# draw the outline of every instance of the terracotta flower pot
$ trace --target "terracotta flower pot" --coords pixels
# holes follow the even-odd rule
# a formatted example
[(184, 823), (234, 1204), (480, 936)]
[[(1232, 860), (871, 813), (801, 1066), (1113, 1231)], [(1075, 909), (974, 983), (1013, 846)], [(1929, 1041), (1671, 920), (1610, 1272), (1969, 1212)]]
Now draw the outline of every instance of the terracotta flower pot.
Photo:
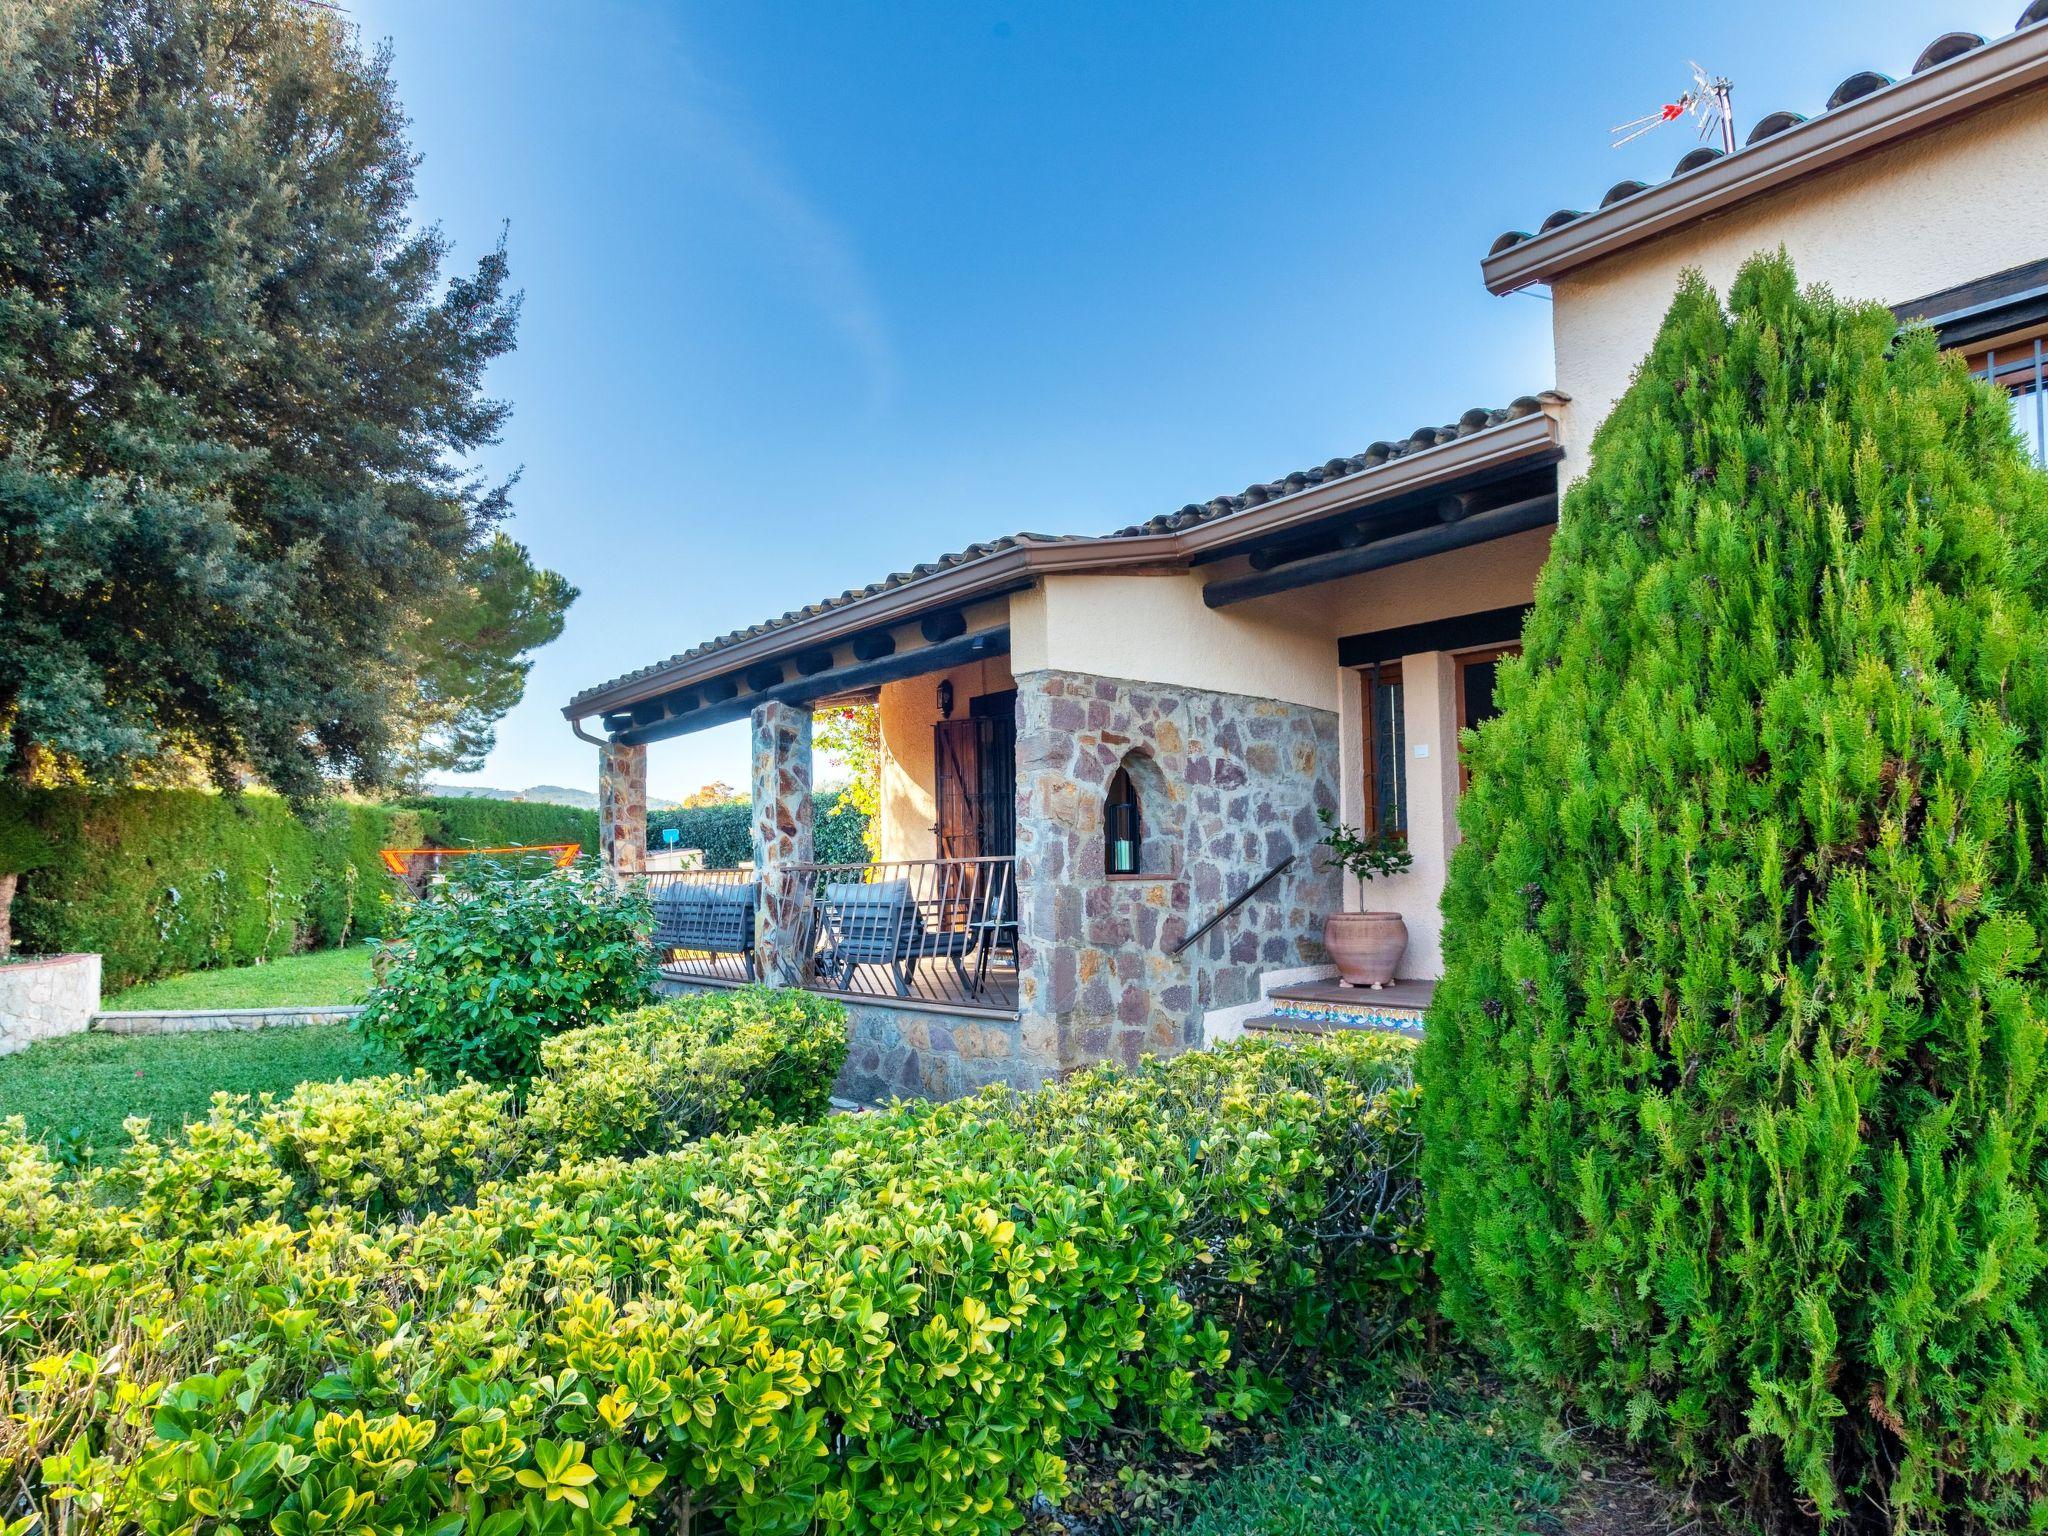
[(1324, 943), (1337, 967), (1342, 985), (1380, 988), (1392, 981), (1406, 948), (1408, 935), (1404, 918), (1396, 912), (1333, 913), (1325, 918)]

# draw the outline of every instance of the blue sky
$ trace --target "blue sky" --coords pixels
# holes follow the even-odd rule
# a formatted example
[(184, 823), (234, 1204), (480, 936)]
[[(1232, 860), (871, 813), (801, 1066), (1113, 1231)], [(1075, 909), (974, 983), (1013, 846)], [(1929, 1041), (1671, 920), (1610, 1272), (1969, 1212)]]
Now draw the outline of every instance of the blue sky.
[[(1693, 58), (1733, 77), (1739, 129), (1779, 106), (1817, 112), (1837, 80), (1861, 67), (1897, 74), (1942, 30), (2009, 31), (2024, 2), (1382, 6), (1313, 4), (690, 4), (649, 0), (345, 0), (368, 40), (388, 38), (421, 163), (419, 209), (473, 257), (507, 224), (514, 277), (527, 296), (520, 348), (491, 377), (516, 412), (493, 467), (524, 466), (512, 531), (583, 590), (562, 639), (543, 653), (477, 784), (595, 786), (594, 755), (557, 713), (572, 692), (722, 633), (985, 537), (1021, 530), (1101, 532), (1549, 384), (1548, 302), (1485, 293), (1477, 262), (1498, 231), (1592, 202), (1624, 175), (1659, 180), (1693, 140), (1683, 126), (1610, 150), (1608, 129), (1675, 96)], [(735, 725), (653, 748), (651, 791), (675, 797), (712, 778), (745, 783), (745, 728)]]

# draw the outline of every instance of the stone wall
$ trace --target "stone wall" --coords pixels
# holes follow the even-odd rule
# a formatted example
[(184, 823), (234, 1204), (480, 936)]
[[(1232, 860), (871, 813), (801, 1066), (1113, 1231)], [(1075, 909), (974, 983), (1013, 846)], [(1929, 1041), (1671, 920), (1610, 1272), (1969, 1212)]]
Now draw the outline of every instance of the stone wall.
[[(849, 1057), (834, 1090), (838, 1097), (870, 1105), (904, 1096), (945, 1100), (963, 1096), (993, 1083), (1028, 1089), (1040, 1086), (1055, 1074), (1050, 1061), (1032, 1059), (1022, 1048), (1022, 1025), (1016, 1017), (958, 1013), (939, 1008), (841, 999), (848, 1015)], [(720, 989), (664, 975), (655, 985), (662, 996)]]
[(100, 1005), (101, 957), (95, 953), (20, 958), (0, 964), (0, 1055), (10, 1054), (43, 1040), (85, 1031)]
[(751, 715), (751, 792), (754, 862), (761, 887), (756, 916), (756, 961), (761, 978), (775, 985), (796, 985), (803, 981), (802, 949), (806, 888), (784, 872), (788, 866), (812, 862), (814, 853), (813, 722), (810, 710), (775, 701), (756, 706)]
[(601, 856), (607, 868), (620, 877), (644, 873), (646, 864), (646, 747), (612, 744), (600, 749), (598, 796)]
[[(1339, 727), (1335, 712), (1265, 699), (1045, 669), (1018, 676), (1018, 869), (1022, 947), (1020, 1047), (1029, 1059), (1063, 1070), (1105, 1059), (1133, 1062), (1143, 1053), (1169, 1054), (1201, 1043), (1204, 1014), (1255, 1000), (1262, 970), (1322, 964), (1321, 918), (1341, 905), (1341, 876), (1317, 854), (1317, 808), (1339, 805)], [(1149, 760), (1139, 778), (1148, 867), (1135, 877), (1105, 874), (1102, 810), (1111, 778), (1132, 753)], [(1291, 852), (1296, 863), (1188, 951), (1175, 957), (1173, 947)]]

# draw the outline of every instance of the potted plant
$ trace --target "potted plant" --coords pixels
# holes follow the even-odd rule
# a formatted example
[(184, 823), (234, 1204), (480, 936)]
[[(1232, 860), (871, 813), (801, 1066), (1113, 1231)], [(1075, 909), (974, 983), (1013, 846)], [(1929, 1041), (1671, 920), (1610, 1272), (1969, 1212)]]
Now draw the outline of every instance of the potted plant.
[[(1380, 988), (1392, 981), (1408, 942), (1404, 917), (1395, 911), (1334, 912), (1325, 918), (1324, 941), (1344, 985)], [(1328, 848), (1333, 862), (1363, 883), (1408, 870), (1413, 862), (1404, 840), (1382, 833), (1369, 836), (1341, 824), (1329, 809), (1319, 809), (1317, 814), (1326, 831), (1316, 846)]]

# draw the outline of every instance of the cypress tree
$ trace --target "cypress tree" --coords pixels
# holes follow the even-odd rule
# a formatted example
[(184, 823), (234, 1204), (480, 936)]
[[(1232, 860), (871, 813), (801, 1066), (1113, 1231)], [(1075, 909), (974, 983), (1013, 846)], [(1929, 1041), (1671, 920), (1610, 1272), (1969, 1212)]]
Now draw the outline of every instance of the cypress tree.
[(1801, 289), (1783, 253), (1750, 261), (1722, 304), (1697, 276), (1686, 279), (1637, 378), (1596, 436), (1588, 476), (1568, 493), (1518, 662), (1504, 669), (1501, 714), (1466, 741), (1474, 773), (1446, 892), (1446, 967), (1421, 1056), (1432, 1231), (1448, 1312), (1520, 1370), (1686, 1472), (1724, 1477), (1779, 1521), (1902, 1531), (2036, 1529), (2048, 1516), (2043, 1198), (2044, 737), (2048, 737), (2048, 481), (2024, 459), (2002, 396), (1885, 309)]

